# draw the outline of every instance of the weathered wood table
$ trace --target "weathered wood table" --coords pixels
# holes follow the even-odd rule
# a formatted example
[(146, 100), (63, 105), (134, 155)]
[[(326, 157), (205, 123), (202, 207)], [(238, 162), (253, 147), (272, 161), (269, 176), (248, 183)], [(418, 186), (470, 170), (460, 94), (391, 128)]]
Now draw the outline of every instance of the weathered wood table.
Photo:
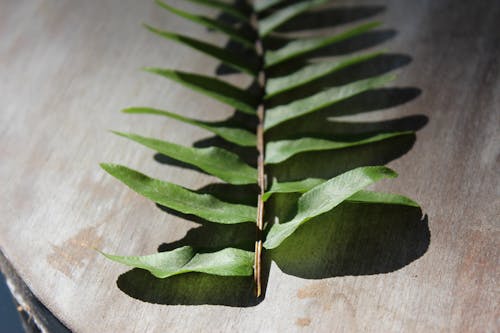
[[(401, 177), (379, 184), (375, 188), (405, 194), (422, 205), (423, 217), (407, 211), (375, 209), (345, 213), (358, 218), (304, 227), (302, 242), (286, 246), (270, 265), (265, 297), (259, 303), (252, 299), (251, 283), (238, 279), (222, 279), (196, 275), (159, 281), (104, 259), (92, 247), (119, 254), (150, 254), (181, 239), (197, 240), (199, 225), (180, 216), (168, 214), (108, 176), (98, 167), (99, 162), (117, 162), (196, 190), (216, 180), (189, 169), (172, 166), (152, 152), (110, 134), (107, 129), (129, 130), (189, 145), (208, 137), (205, 131), (164, 119), (120, 114), (123, 107), (144, 105), (209, 119), (225, 119), (233, 110), (158, 77), (137, 70), (144, 66), (163, 66), (213, 75), (219, 63), (200, 54), (153, 36), (140, 27), (140, 22), (202, 36), (204, 40), (224, 46), (223, 36), (194, 26), (163, 11), (148, 1), (0, 0), (0, 200), (0, 243), (5, 269), (7, 261), (42, 304), (69, 329), (78, 332), (196, 332), (203, 331), (250, 332), (337, 331), (402, 332), (500, 332), (499, 250), (500, 224), (499, 178), (500, 72), (500, 2), (496, 0), (472, 1), (435, 0), (429, 1), (336, 1), (303, 24), (322, 23), (334, 32), (364, 21), (379, 20), (385, 24), (365, 40), (345, 44), (345, 52), (387, 49), (384, 66), (401, 73), (390, 87), (364, 96), (363, 112), (348, 117), (350, 121), (378, 122), (393, 119), (379, 124), (417, 130), (415, 142), (398, 142), (399, 152), (374, 144), (360, 163), (388, 163)], [(250, 82), (241, 74), (225, 75), (226, 80), (244, 86)], [(188, 10), (195, 7), (180, 0), (170, 2)], [(299, 21), (287, 29), (301, 28)], [(331, 167), (340, 170), (334, 159)]]

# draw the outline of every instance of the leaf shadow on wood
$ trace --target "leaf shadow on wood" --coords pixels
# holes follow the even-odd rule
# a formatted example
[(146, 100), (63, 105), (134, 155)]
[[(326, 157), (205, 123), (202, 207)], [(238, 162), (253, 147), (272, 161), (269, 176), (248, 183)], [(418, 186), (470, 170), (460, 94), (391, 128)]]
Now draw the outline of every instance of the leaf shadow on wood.
[(348, 203), (344, 203), (335, 209), (310, 221), (300, 228), (277, 248), (270, 251), (272, 259), (284, 273), (307, 279), (319, 279), (350, 275), (368, 275), (392, 272), (402, 268), (421, 257), (428, 249), (430, 242), (430, 232), (427, 216), (423, 217), (420, 208), (392, 205)]
[(199, 227), (193, 228), (188, 231), (184, 237), (176, 241), (167, 243), (162, 243), (158, 248), (158, 252), (163, 252), (173, 250), (179, 247), (189, 245), (195, 247), (198, 251), (205, 252), (217, 251), (229, 247), (233, 247), (245, 250), (253, 250), (255, 239), (255, 226), (251, 223), (244, 223), (233, 225), (226, 225), (211, 223), (202, 223)]
[[(252, 147), (242, 147), (235, 144), (229, 142), (217, 136), (214, 136), (203, 139), (196, 141), (192, 146), (196, 148), (200, 148), (219, 147), (234, 153), (238, 155), (241, 159), (243, 161), (251, 166), (256, 167), (256, 162), (254, 157), (256, 149)], [(157, 162), (161, 164), (168, 165), (180, 168), (191, 170), (208, 175), (208, 173), (201, 169), (195, 166), (175, 159), (160, 153), (155, 153), (152, 158)]]
[(409, 135), (401, 136), (360, 146), (357, 146), (344, 149), (316, 152), (308, 152), (296, 155), (284, 162), (276, 165), (271, 165), (268, 169), (268, 174), (282, 182), (287, 181), (293, 181), (308, 178), (318, 178), (329, 179), (354, 168), (365, 166), (383, 165), (402, 156), (411, 149), (416, 139), (414, 133)]
[(291, 20), (276, 30), (278, 32), (291, 32), (315, 29), (330, 28), (364, 19), (367, 19), (381, 13), (386, 9), (385, 6), (377, 5), (363, 5), (360, 6), (324, 8), (307, 12)]
[[(252, 50), (246, 49), (237, 42), (230, 40), (229, 40), (224, 47), (225, 49), (235, 53), (235, 54), (239, 54), (240, 57), (250, 57), (255, 55), (255, 54)], [(240, 72), (236, 69), (225, 64), (221, 63), (222, 64), (219, 64), (215, 70), (215, 73), (222, 76), (227, 75), (239, 73)]]
[(201, 305), (205, 304), (220, 305), (238, 307), (248, 307), (258, 305), (262, 300), (254, 297), (253, 282), (253, 277), (224, 277), (198, 273), (189, 273), (181, 275), (173, 276), (167, 279), (160, 279), (156, 278), (146, 271), (139, 269), (133, 269), (121, 275), (120, 275), (117, 281), (118, 288), (128, 295), (139, 300), (150, 303), (168, 305)]
[(370, 31), (363, 34), (326, 47), (309, 54), (309, 56), (320, 57), (336, 56), (340, 55), (349, 54), (370, 48), (383, 43), (393, 38), (397, 35), (397, 31), (393, 29), (384, 29), (380, 30)]
[(286, 126), (294, 129), (293, 131), (273, 132), (272, 140), (298, 139), (304, 137), (312, 137), (328, 139), (344, 139), (347, 141), (352, 137), (356, 138), (365, 137), (382, 133), (386, 133), (410, 131), (417, 131), (424, 127), (428, 121), (428, 117), (424, 115), (414, 115), (393, 119), (374, 122), (357, 122), (339, 121), (335, 118), (330, 117), (318, 114), (319, 115), (312, 115), (311, 120), (306, 126), (304, 122), (292, 121)]
[(187, 169), (202, 173), (207, 174), (206, 172), (197, 167), (192, 165), (175, 159), (160, 153), (156, 153), (153, 155), (153, 159), (158, 163), (172, 166), (180, 168)]
[(257, 165), (255, 157), (256, 153), (256, 148), (252, 147), (243, 147), (229, 142), (217, 136), (207, 137), (208, 138), (201, 139), (193, 143), (194, 147), (198, 148), (219, 147), (234, 153), (240, 157), (243, 161), (251, 166), (256, 167)]
[[(248, 33), (251, 29), (248, 23), (242, 23), (237, 19), (227, 13), (221, 12), (216, 18), (219, 22), (226, 24), (242, 31), (243, 34)], [(240, 55), (242, 57), (248, 57), (255, 56), (255, 52), (245, 47), (239, 43), (229, 39), (224, 48), (229, 51), (233, 52)], [(215, 71), (216, 75), (227, 75), (232, 74), (239, 73), (239, 71), (232, 67), (228, 66), (224, 64), (219, 64)], [(251, 10), (247, 2), (243, 0), (235, 0), (234, 3), (235, 7), (239, 8), (246, 12), (251, 11)]]

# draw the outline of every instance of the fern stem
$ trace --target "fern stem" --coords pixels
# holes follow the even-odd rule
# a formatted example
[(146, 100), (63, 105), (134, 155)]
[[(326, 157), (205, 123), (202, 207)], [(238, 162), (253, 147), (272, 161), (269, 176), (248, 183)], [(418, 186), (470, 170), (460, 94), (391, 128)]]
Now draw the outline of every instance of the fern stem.
[[(262, 257), (264, 218), (264, 205), (263, 196), (266, 189), (266, 176), (264, 166), (265, 149), (264, 134), (265, 105), (264, 103), (266, 79), (266, 75), (263, 64), (264, 54), (264, 49), (262, 40), (258, 37), (255, 43), (256, 52), (260, 60), (260, 66), (259, 73), (257, 78), (260, 90), (260, 102), (257, 111), (258, 122), (256, 134), (257, 134), (257, 147), (258, 155), (257, 159), (258, 175), (258, 182), (259, 190), (257, 212), (257, 217), (256, 221), (257, 231), (255, 247), (254, 274), (255, 292), (257, 297), (260, 297), (262, 292), (262, 281), (261, 277)], [(253, 10), (251, 21), (256, 33), (258, 30), (258, 18), (257, 13)]]

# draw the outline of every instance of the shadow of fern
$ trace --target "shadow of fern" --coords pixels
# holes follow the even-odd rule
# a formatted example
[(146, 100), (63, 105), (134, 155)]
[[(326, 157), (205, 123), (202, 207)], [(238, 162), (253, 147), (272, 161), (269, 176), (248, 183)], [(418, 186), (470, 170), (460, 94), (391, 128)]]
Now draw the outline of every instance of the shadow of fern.
[(232, 152), (236, 154), (245, 162), (251, 166), (256, 167), (256, 149), (253, 147), (243, 147), (236, 145), (224, 140), (217, 136), (213, 136), (203, 139), (199, 140), (193, 143), (193, 147), (199, 148), (218, 147)]
[(330, 28), (350, 23), (369, 18), (381, 13), (385, 10), (385, 6), (377, 5), (365, 5), (361, 6), (339, 7), (327, 8), (323, 8), (320, 10), (315, 10), (297, 17), (293, 20), (284, 24), (275, 31), (279, 32), (292, 32), (304, 30)]
[(385, 165), (389, 162), (402, 156), (411, 149), (416, 139), (415, 134), (409, 134), (404, 136), (396, 137), (382, 141), (355, 147), (330, 151), (316, 152), (309, 152), (296, 155), (284, 162), (279, 164), (270, 166), (268, 170), (269, 176), (277, 178), (280, 182), (298, 180), (306, 178), (320, 178), (329, 179), (354, 168), (365, 166)]
[(167, 279), (160, 279), (156, 278), (146, 271), (139, 269), (133, 269), (119, 276), (117, 283), (118, 288), (128, 295), (139, 300), (150, 303), (169, 305), (194, 305), (213, 304), (237, 307), (248, 307), (258, 305), (262, 300), (258, 299), (253, 296), (253, 279), (250, 277), (226, 277), (197, 273), (192, 273), (181, 275), (171, 277)]
[(413, 131), (418, 131), (428, 123), (428, 117), (421, 115), (415, 115), (394, 119), (375, 122), (357, 122), (337, 121), (336, 118), (331, 118), (321, 115), (312, 115), (310, 123), (298, 122), (293, 122), (296, 126), (287, 125), (287, 129), (282, 131), (276, 131), (272, 133), (271, 140), (297, 139), (303, 137), (313, 137), (336, 140), (349, 140), (349, 138), (358, 138), (383, 133)]
[(331, 212), (312, 220), (301, 228), (280, 246), (269, 253), (272, 259), (284, 273), (307, 279), (319, 279), (339, 276), (354, 275), (368, 275), (392, 272), (409, 264), (422, 256), (427, 250), (430, 243), (430, 233), (427, 217), (422, 218), (422, 213), (420, 209), (413, 207), (378, 205), (367, 205), (351, 203), (344, 203)]
[(309, 57), (320, 57), (335, 56), (349, 54), (363, 50), (368, 49), (383, 43), (393, 38), (397, 35), (397, 31), (392, 29), (384, 29), (368, 32), (366, 33), (329, 46), (309, 54)]
[(255, 228), (252, 224), (248, 223), (233, 225), (223, 225), (211, 223), (204, 223), (198, 227), (190, 229), (183, 238), (173, 242), (161, 244), (158, 248), (158, 252), (163, 252), (173, 250), (181, 246), (191, 245), (199, 251), (204, 252), (217, 251), (227, 247), (232, 247), (247, 250), (253, 250), (255, 239)]

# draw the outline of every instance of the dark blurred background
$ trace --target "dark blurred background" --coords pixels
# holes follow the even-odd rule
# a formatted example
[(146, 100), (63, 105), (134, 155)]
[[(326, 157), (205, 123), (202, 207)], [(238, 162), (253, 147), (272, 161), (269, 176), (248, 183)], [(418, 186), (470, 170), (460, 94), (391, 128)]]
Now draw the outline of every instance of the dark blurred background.
[(0, 272), (0, 333), (13, 333), (24, 332), (23, 328), (21, 323), (20, 316), (16, 308), (16, 305), (10, 292), (6, 284), (4, 276)]

